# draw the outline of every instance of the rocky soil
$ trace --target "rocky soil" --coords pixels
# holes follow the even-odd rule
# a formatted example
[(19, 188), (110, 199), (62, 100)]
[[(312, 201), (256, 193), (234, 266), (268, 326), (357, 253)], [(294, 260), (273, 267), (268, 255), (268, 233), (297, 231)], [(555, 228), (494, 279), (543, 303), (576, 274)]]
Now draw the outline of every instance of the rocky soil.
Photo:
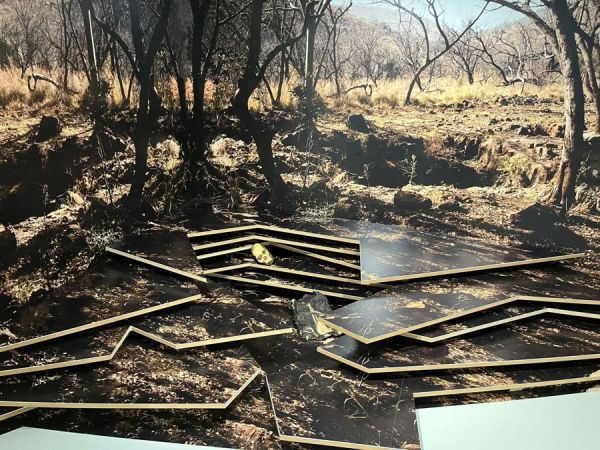
[[(455, 105), (360, 111), (340, 110), (327, 112), (318, 117), (316, 130), (309, 135), (291, 113), (270, 113), (267, 118), (279, 131), (274, 144), (276, 160), (285, 180), (298, 192), (296, 205), (275, 205), (279, 214), (302, 213), (403, 224), (418, 228), (464, 236), (475, 236), (510, 245), (518, 242), (586, 250), (595, 255), (600, 244), (600, 136), (587, 135), (585, 164), (578, 181), (578, 203), (565, 219), (541, 204), (550, 192), (550, 181), (556, 172), (560, 158), (562, 127), (561, 105), (553, 101), (526, 97), (508, 97), (489, 102), (465, 102)], [(130, 113), (116, 113), (99, 148), (88, 118), (76, 113), (19, 110), (0, 115), (0, 214), (1, 294), (6, 301), (24, 302), (43, 295), (82, 269), (114, 234), (122, 233), (135, 224), (125, 219), (122, 204), (133, 174), (133, 147), (129, 137), (134, 119)], [(144, 206), (144, 220), (192, 228), (205, 221), (227, 222), (231, 212), (254, 212), (266, 208), (275, 208), (259, 166), (255, 148), (233, 118), (221, 121), (209, 148), (210, 174), (200, 180), (186, 172), (176, 134), (165, 119), (150, 150), (148, 196)], [(584, 262), (595, 273), (597, 262), (593, 256)]]
[[(274, 204), (259, 167), (255, 149), (234, 120), (223, 120), (209, 149), (210, 176), (199, 178), (186, 172), (175, 131), (164, 121), (150, 151), (147, 196), (140, 221), (134, 222), (125, 216), (122, 203), (132, 181), (133, 149), (130, 137), (133, 120), (132, 114), (117, 113), (99, 148), (89, 121), (80, 114), (55, 111), (44, 113), (59, 120), (42, 119), (42, 111), (3, 111), (0, 115), (0, 303), (36, 301), (84, 269), (109, 241), (146, 221), (169, 227), (197, 228), (200, 224), (223, 225), (266, 209), (283, 216), (295, 213), (402, 224), (424, 230), (481, 238), (506, 245), (526, 243), (587, 251), (588, 257), (573, 263), (596, 285), (600, 277), (600, 262), (597, 256), (600, 245), (600, 136), (587, 135), (586, 161), (578, 182), (578, 203), (565, 219), (543, 204), (559, 162), (561, 141), (561, 105), (552, 102), (508, 97), (490, 103), (465, 103), (423, 108), (327, 112), (318, 118), (316, 131), (309, 135), (298, 124), (298, 120), (289, 113), (272, 113), (268, 118), (279, 130), (274, 146), (277, 163), (284, 177), (297, 193), (296, 204)], [(50, 426), (71, 423), (81, 424), (75, 431), (109, 430), (111, 434), (217, 445), (235, 445), (244, 448), (296, 448), (277, 441), (266, 388), (260, 384), (250, 387), (249, 394), (226, 413), (181, 415), (170, 412), (35, 410), (28, 420)], [(149, 436), (141, 434), (149, 422), (156, 425)], [(348, 118), (360, 112), (362, 117)]]

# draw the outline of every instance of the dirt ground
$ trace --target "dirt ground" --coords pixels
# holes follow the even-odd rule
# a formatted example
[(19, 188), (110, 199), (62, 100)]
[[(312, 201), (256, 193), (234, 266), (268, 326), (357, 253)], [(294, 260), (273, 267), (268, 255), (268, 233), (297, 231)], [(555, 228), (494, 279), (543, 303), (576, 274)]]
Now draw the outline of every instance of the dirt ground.
[[(600, 279), (600, 227), (599, 200), (600, 144), (591, 135), (578, 190), (579, 202), (564, 219), (541, 205), (529, 216), (526, 209), (549, 196), (553, 176), (560, 160), (562, 105), (552, 100), (506, 97), (493, 102), (389, 109), (340, 110), (324, 112), (317, 119), (317, 131), (309, 138), (298, 125), (297, 117), (288, 112), (270, 114), (269, 120), (280, 130), (275, 142), (275, 156), (283, 177), (298, 192), (295, 205), (273, 205), (254, 148), (232, 118), (221, 122), (207, 157), (212, 166), (209, 179), (186, 174), (175, 130), (165, 118), (150, 151), (145, 221), (190, 229), (227, 224), (246, 214), (250, 216), (266, 209), (279, 215), (306, 214), (397, 224), (464, 237), (475, 237), (506, 245), (538, 245), (587, 252), (587, 257), (574, 263), (596, 285)], [(133, 148), (129, 136), (134, 122), (132, 113), (116, 113), (110, 124), (110, 138), (99, 153), (93, 142), (91, 122), (79, 112), (21, 110), (0, 112), (0, 301), (23, 303), (40, 298), (84, 269), (109, 240), (140, 225), (124, 218), (120, 207), (132, 180)], [(260, 443), (258, 448), (278, 448), (265, 386), (252, 386), (247, 398), (227, 413), (187, 415), (177, 428), (187, 430), (179, 440), (193, 443), (236, 444), (246, 447), (248, 442)], [(162, 426), (172, 424), (174, 412), (65, 412), (37, 411), (31, 420), (54, 424), (70, 420), (79, 422), (81, 432), (102, 426), (120, 435), (161, 439), (174, 437)], [(42, 115), (56, 115), (63, 124), (59, 135), (36, 143), (37, 128)], [(370, 133), (349, 129), (347, 116), (359, 112), (364, 114)], [(155, 422), (157, 431), (149, 437), (140, 433), (140, 423)], [(198, 425), (214, 434), (189, 441)], [(261, 411), (262, 423), (253, 419), (255, 410)], [(231, 436), (242, 436), (249, 441), (231, 441)]]
[[(276, 205), (283, 214), (304, 213), (403, 224), (423, 229), (488, 239), (508, 245), (517, 242), (588, 250), (591, 256), (585, 263), (595, 266), (600, 223), (599, 206), (600, 139), (591, 137), (578, 187), (579, 202), (565, 219), (550, 215), (535, 223), (515, 219), (514, 215), (550, 194), (552, 178), (560, 161), (562, 109), (560, 102), (532, 97), (501, 97), (485, 102), (465, 101), (455, 105), (417, 106), (388, 109), (365, 107), (361, 112), (341, 109), (323, 112), (317, 119), (317, 131), (309, 138), (298, 126), (298, 118), (289, 112), (271, 113), (268, 119), (280, 130), (274, 144), (276, 160), (284, 178), (298, 193), (297, 205)], [(0, 222), (10, 230), (2, 232), (6, 243), (2, 294), (9, 300), (24, 302), (31, 296), (61, 283), (83, 265), (77, 259), (88, 260), (111, 234), (121, 232), (132, 224), (123, 223), (119, 205), (131, 182), (134, 149), (128, 136), (133, 126), (133, 114), (117, 112), (110, 122), (110, 139), (99, 153), (93, 143), (91, 124), (85, 115), (78, 112), (23, 110), (3, 110), (0, 116)], [(273, 209), (253, 144), (244, 141), (246, 136), (233, 119), (221, 120), (207, 157), (213, 166), (209, 181), (182, 176), (181, 150), (174, 136), (176, 132), (165, 118), (150, 151), (146, 209), (146, 220), (171, 224), (191, 224), (208, 221), (227, 222), (229, 213)], [(59, 135), (36, 143), (37, 129), (42, 115), (56, 115), (63, 125)], [(371, 132), (351, 131), (346, 118), (356, 112), (363, 113)], [(56, 240), (64, 242), (57, 252)]]

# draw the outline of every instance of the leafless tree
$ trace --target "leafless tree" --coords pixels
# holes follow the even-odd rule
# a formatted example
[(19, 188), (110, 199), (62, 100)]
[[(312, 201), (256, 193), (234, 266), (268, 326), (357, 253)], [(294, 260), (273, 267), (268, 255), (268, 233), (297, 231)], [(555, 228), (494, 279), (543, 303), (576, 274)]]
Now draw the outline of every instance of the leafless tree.
[(40, 14), (39, 2), (32, 0), (20, 0), (13, 2), (11, 10), (12, 15), (7, 36), (12, 49), (12, 60), (20, 69), (22, 79), (28, 69), (33, 69), (37, 59), (42, 52), (43, 34), (43, 14)]
[[(316, 42), (315, 49), (315, 54), (316, 68), (314, 69), (313, 84), (313, 90), (315, 89), (319, 81), (322, 77), (329, 79), (334, 76), (336, 87), (339, 87), (339, 33), (343, 17), (350, 9), (351, 3), (343, 7), (335, 7), (330, 4), (327, 5), (326, 12), (321, 21), (322, 25), (319, 30), (319, 35), (320, 39)], [(337, 89), (338, 93), (341, 90)]]
[(133, 140), (136, 151), (135, 158), (135, 177), (129, 195), (130, 203), (133, 209), (138, 209), (141, 205), (141, 201), (146, 178), (149, 139), (157, 125), (160, 113), (160, 101), (154, 85), (154, 79), (152, 73), (156, 56), (165, 36), (168, 23), (171, 0), (161, 0), (159, 15), (146, 40), (147, 46), (144, 42), (144, 32), (142, 26), (140, 0), (128, 0), (131, 24), (133, 46), (135, 53), (136, 75), (140, 88), (135, 129), (133, 133)]
[(471, 44), (480, 51), (481, 61), (494, 69), (494, 70), (501, 78), (502, 85), (508, 86), (514, 83), (514, 80), (509, 80), (506, 67), (501, 59), (499, 48), (501, 44), (503, 30), (498, 31), (500, 32), (490, 33), (475, 32)]
[[(220, 34), (222, 28), (241, 15), (250, 6), (250, 2), (239, 3), (235, 1), (228, 5), (224, 0), (189, 0), (192, 13), (192, 35), (191, 60), (193, 95), (193, 116), (189, 128), (192, 136), (193, 148), (190, 160), (196, 163), (204, 162), (204, 154), (205, 148), (203, 136), (205, 127), (205, 89), (209, 73), (212, 68)], [(213, 20), (207, 20), (210, 14)]]
[(380, 27), (365, 23), (360, 24), (355, 24), (354, 34), (355, 33), (354, 45), (355, 47), (354, 59), (355, 63), (365, 80), (365, 84), (373, 83), (376, 87), (378, 82), (382, 79), (385, 73), (384, 66), (389, 56), (388, 49), (382, 44), (385, 40), (384, 30)]
[[(98, 96), (100, 96), (100, 79), (92, 26), (92, 0), (79, 0), (85, 34), (87, 60), (88, 76), (90, 83), (90, 89), (92, 97), (94, 100), (95, 107), (98, 107), (97, 102), (99, 101)], [(94, 112), (98, 114), (99, 110)]]
[(426, 89), (422, 81), (422, 77), (428, 70), (430, 71), (433, 65), (425, 70), (421, 70), (422, 61), (426, 58), (426, 36), (415, 30), (414, 21), (410, 19), (401, 21), (396, 29), (390, 29), (389, 33), (396, 47), (399, 63), (404, 75), (409, 76), (414, 78), (416, 85), (421, 92)]
[(205, 35), (208, 13), (213, 2), (219, 0), (190, 0), (190, 5), (192, 13), (192, 38), (191, 55), (192, 75), (193, 97), (193, 115), (191, 128), (194, 146), (194, 156), (192, 159), (198, 160), (202, 159), (203, 147), (202, 139), (204, 124), (204, 94), (206, 78), (206, 73), (205, 69), (208, 65), (206, 62), (204, 44)]
[[(405, 99), (405, 105), (410, 104), (412, 93), (415, 85), (420, 79), (422, 73), (452, 49), (465, 35), (470, 30), (485, 11), (488, 3), (487, 1), (473, 20), (469, 21), (461, 30), (454, 30), (452, 33), (442, 21), (443, 12), (437, 0), (425, 0), (426, 6), (426, 12), (422, 13), (417, 13), (408, 0), (384, 0), (389, 4), (397, 8), (402, 20), (407, 20), (415, 25), (416, 29), (420, 33), (424, 43), (424, 57), (421, 61), (411, 80)], [(433, 33), (428, 21), (433, 22), (435, 32), (441, 40), (442, 45), (438, 48), (434, 48)]]
[[(155, 87), (153, 72), (155, 61), (167, 31), (170, 9), (172, 0), (159, 0), (157, 9), (152, 8), (147, 14), (149, 24), (143, 27), (141, 0), (128, 0), (128, 8), (131, 25), (131, 36), (132, 48), (118, 32), (92, 13), (94, 19), (106, 34), (110, 35), (127, 56), (139, 85), (139, 95), (135, 128), (132, 137), (135, 148), (135, 156), (134, 179), (129, 194), (129, 205), (133, 211), (138, 211), (141, 206), (142, 198), (146, 177), (149, 141), (157, 125), (160, 114), (161, 102)], [(154, 16), (154, 20), (149, 19)]]
[(583, 68), (585, 85), (593, 102), (595, 109), (595, 124), (594, 129), (596, 133), (600, 133), (600, 89), (598, 77), (598, 62), (600, 59), (600, 46), (598, 43), (598, 33), (600, 29), (600, 7), (594, 2), (590, 0), (582, 0), (575, 10), (575, 14), (577, 22), (576, 37), (581, 56), (581, 61)]
[(342, 26), (344, 23), (344, 18), (352, 6), (351, 0), (346, 6), (335, 7), (330, 4), (327, 9), (327, 18), (324, 22), (324, 27), (326, 31), (327, 41), (329, 44), (330, 51), (324, 51), (321, 60), (322, 62), (320, 66), (319, 73), (322, 66), (329, 66), (329, 71), (324, 77), (328, 79), (333, 78), (335, 85), (337, 97), (341, 95), (341, 74), (343, 70), (343, 66), (347, 63), (348, 58), (343, 58), (340, 53), (340, 37), (342, 30)]
[(183, 0), (177, 0), (172, 4), (171, 15), (165, 38), (165, 46), (167, 51), (168, 59), (167, 65), (169, 71), (176, 81), (179, 103), (181, 123), (185, 125), (189, 122), (189, 113), (186, 83), (187, 76), (186, 71), (186, 58), (190, 40), (188, 32), (190, 28), (189, 11), (189, 3)]
[(308, 2), (305, 10), (306, 20), (306, 44), (305, 49), (306, 49), (304, 65), (304, 80), (305, 108), (308, 120), (312, 122), (312, 117), (314, 113), (314, 109), (313, 100), (315, 88), (315, 72), (314, 68), (315, 50), (315, 40), (318, 27), (330, 4), (331, 0), (321, 0), (318, 2)]
[[(578, 49), (575, 35), (578, 27), (573, 13), (573, 9), (567, 0), (541, 0), (540, 4), (545, 10), (534, 9), (529, 1), (518, 2), (506, 0), (492, 0), (493, 2), (514, 10), (529, 18), (547, 38), (559, 62), (564, 81), (564, 102), (565, 130), (562, 157), (556, 180), (556, 188), (552, 199), (556, 204), (561, 205), (564, 211), (574, 203), (576, 179), (581, 163), (583, 148), (584, 114), (584, 93), (578, 54)], [(540, 14), (546, 13), (548, 18)]]
[(69, 25), (69, 18), (73, 3), (71, 0), (58, 0), (54, 6), (55, 7), (54, 14), (48, 14), (45, 18), (45, 25), (43, 30), (45, 39), (57, 54), (57, 57), (62, 67), (61, 88), (67, 92), (69, 89), (69, 75), (74, 63), (70, 62), (75, 58), (73, 51), (74, 46), (73, 41), (74, 38)]
[(308, 14), (306, 14), (307, 9), (314, 2), (301, 4), (304, 12), (304, 20), (299, 33), (266, 52), (266, 56), (261, 62), (262, 38), (263, 0), (252, 0), (249, 9), (249, 26), (247, 39), (248, 45), (248, 51), (243, 74), (238, 83), (238, 89), (233, 99), (233, 108), (241, 123), (251, 135), (256, 145), (260, 163), (264, 174), (274, 194), (281, 197), (288, 195), (289, 189), (281, 177), (275, 165), (272, 148), (272, 140), (275, 133), (268, 125), (258, 118), (254, 117), (249, 109), (249, 102), (250, 98), (263, 79), (269, 64), (285, 49), (293, 45), (303, 38), (306, 32)]
[[(450, 57), (458, 69), (466, 75), (469, 84), (474, 84), (475, 80), (475, 74), (477, 67), (481, 60), (483, 51), (476, 44), (476, 40), (479, 33), (475, 30), (472, 27), (452, 48), (449, 53)], [(455, 31), (451, 29), (450, 34), (454, 39), (456, 38)]]

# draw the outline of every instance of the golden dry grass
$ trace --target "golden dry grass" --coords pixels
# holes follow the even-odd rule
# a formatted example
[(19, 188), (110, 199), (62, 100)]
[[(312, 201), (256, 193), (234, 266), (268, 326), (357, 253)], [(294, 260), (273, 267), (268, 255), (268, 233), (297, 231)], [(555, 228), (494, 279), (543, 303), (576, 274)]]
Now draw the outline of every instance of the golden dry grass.
[[(76, 94), (67, 93), (56, 88), (50, 84), (44, 81), (39, 81), (33, 90), (30, 90), (28, 86), (28, 76), (31, 74), (28, 72), (22, 77), (19, 69), (4, 69), (0, 71), (0, 107), (11, 108), (23, 106), (41, 107), (66, 106), (72, 106), (79, 103), (82, 95), (88, 85), (84, 75), (79, 73), (72, 74), (69, 78), (69, 88), (78, 93)], [(58, 82), (59, 78), (52, 74), (41, 71), (37, 72), (56, 80)]]
[[(70, 74), (69, 85), (78, 94), (67, 94), (40, 80), (35, 90), (29, 91), (27, 84), (27, 74), (21, 79), (19, 69), (2, 69), (0, 73), (0, 107), (11, 108), (25, 105), (38, 107), (51, 106), (78, 106), (87, 87), (86, 77), (80, 73)], [(424, 93), (415, 88), (412, 99), (415, 103), (432, 106), (454, 104), (467, 100), (483, 100), (521, 94), (521, 88), (519, 84), (507, 87), (499, 86), (497, 79), (471, 84), (459, 79), (443, 78), (434, 80), (429, 90)], [(335, 86), (333, 81), (321, 81), (316, 88), (322, 101), (329, 109), (347, 108), (362, 109), (374, 107), (382, 109), (393, 109), (402, 107), (409, 83), (407, 79), (383, 80), (373, 87), (371, 95), (366, 95), (363, 89), (356, 89), (339, 97), (335, 96)], [(221, 109), (226, 107), (232, 94), (230, 89), (209, 83), (206, 88), (206, 105), (208, 109)], [(165, 107), (175, 111), (179, 106), (176, 82), (172, 79), (165, 79), (157, 86)], [(535, 95), (542, 98), (562, 99), (562, 86), (558, 84), (539, 86), (527, 83), (522, 95)], [(281, 96), (281, 107), (292, 110), (298, 108), (298, 101), (293, 94), (293, 88), (301, 83), (301, 78), (295, 77), (284, 84)], [(251, 100), (250, 108), (255, 111), (261, 111), (273, 107), (266, 89), (262, 86)], [(114, 107), (123, 107), (125, 102), (116, 79), (106, 72), (103, 77), (111, 84), (110, 104)], [(137, 90), (133, 87), (129, 107), (135, 107)], [(343, 87), (353, 86), (362, 82), (343, 80)], [(191, 80), (186, 83), (188, 99), (192, 98)], [(44, 74), (57, 80), (61, 77), (56, 74)], [(124, 89), (127, 93), (128, 86), (126, 81)]]
[[(500, 86), (498, 80), (492, 79), (470, 85), (466, 81), (449, 78), (435, 79), (428, 91), (420, 92), (418, 88), (413, 89), (412, 100), (416, 103), (426, 105), (443, 105), (456, 104), (466, 100), (483, 100), (492, 99), (503, 96), (521, 95), (521, 84), (510, 86)], [(341, 98), (332, 97), (335, 90), (333, 82), (325, 82), (319, 84), (318, 91), (330, 107), (351, 106), (359, 108), (369, 107), (394, 108), (403, 106), (410, 79), (381, 80), (377, 86), (373, 86), (372, 93), (369, 97), (362, 89), (356, 89)], [(562, 86), (558, 84), (552, 84), (541, 86), (526, 84), (522, 94), (526, 96), (537, 96), (541, 98), (562, 99)], [(346, 86), (361, 84), (345, 82)]]
[[(476, 82), (471, 85), (465, 80), (450, 78), (435, 79), (427, 91), (421, 93), (417, 87), (413, 91), (412, 99), (414, 103), (431, 106), (456, 104), (468, 100), (481, 100), (494, 99), (501, 96), (521, 95), (552, 99), (562, 99), (562, 85), (557, 83), (540, 86), (526, 84), (523, 90), (520, 84), (509, 86), (501, 86), (498, 79), (492, 79), (482, 82)], [(395, 109), (403, 106), (410, 79), (397, 79), (395, 80), (381, 80), (376, 86), (372, 86), (371, 95), (367, 95), (363, 89), (355, 89), (346, 94), (339, 97), (335, 95), (335, 83), (331, 80), (321, 81), (317, 86), (317, 91), (322, 101), (329, 109), (350, 108), (359, 110), (374, 107), (384, 109)], [(293, 88), (302, 82), (299, 77), (295, 77), (289, 82), (284, 83), (281, 98), (281, 107), (288, 109), (296, 109), (298, 101), (292, 94)], [(272, 106), (266, 88), (261, 88), (251, 102), (251, 109), (257, 111), (264, 110)], [(361, 80), (342, 80), (343, 89), (365, 83)]]

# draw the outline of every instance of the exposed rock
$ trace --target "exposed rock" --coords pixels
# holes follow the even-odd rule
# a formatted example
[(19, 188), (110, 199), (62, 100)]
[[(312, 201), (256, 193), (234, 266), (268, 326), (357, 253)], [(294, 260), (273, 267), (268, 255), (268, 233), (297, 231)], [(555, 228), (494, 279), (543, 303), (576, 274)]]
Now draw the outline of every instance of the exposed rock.
[(528, 96), (515, 95), (508, 96), (499, 96), (494, 99), (495, 103), (502, 106), (515, 105), (520, 105), (525, 106), (537, 104), (548, 103), (552, 103), (555, 101), (551, 99), (540, 98), (536, 95)]
[(353, 220), (357, 220), (361, 219), (361, 212), (359, 207), (356, 202), (351, 199), (347, 197), (343, 197), (335, 204), (333, 213), (333, 217), (338, 218)]
[(388, 154), (388, 141), (373, 134), (371, 134), (367, 137), (366, 144), (366, 153), (367, 157), (372, 158), (377, 158)]
[(600, 212), (600, 187), (596, 186), (591, 186), (586, 183), (582, 183), (576, 187), (575, 194), (575, 201), (579, 209), (590, 213), (595, 212)]
[(379, 222), (384, 221), (387, 212), (392, 211), (392, 205), (383, 201), (378, 198), (371, 195), (365, 195), (360, 199), (362, 208), (361, 215), (366, 219), (375, 222)]
[(600, 152), (600, 134), (590, 133), (584, 133), (584, 140), (587, 144), (590, 150), (592, 155), (597, 156)]
[(449, 196), (441, 201), (441, 202), (437, 204), (437, 209), (442, 211), (453, 212), (457, 212), (463, 209), (460, 204), (456, 196)]
[(518, 126), (515, 128), (512, 125), (511, 130), (516, 128), (517, 134), (527, 136), (535, 136), (539, 135), (542, 136), (546, 136), (547, 134), (546, 130), (539, 124), (529, 125)]
[(549, 224), (544, 228), (531, 231), (527, 238), (534, 243), (540, 243), (554, 248), (558, 246), (564, 249), (568, 248), (577, 251), (583, 251), (587, 249), (588, 245), (586, 239), (563, 225), (557, 225)]
[(479, 148), (481, 144), (481, 138), (469, 138), (465, 140), (462, 150), (461, 155), (463, 159), (471, 159), (476, 158), (479, 154)]
[(404, 186), (408, 181), (408, 177), (394, 162), (386, 160), (379, 160), (366, 166), (368, 183), (370, 185), (396, 188)]
[(32, 179), (40, 176), (47, 166), (48, 160), (48, 149), (42, 144), (32, 144), (24, 151), (17, 154), (14, 161), (14, 170), (15, 170), (22, 174), (19, 180), (26, 179)]
[(16, 253), (17, 247), (17, 243), (16, 238), (13, 232), (4, 226), (0, 224), (0, 267), (5, 267), (9, 265), (14, 259)]
[(489, 174), (479, 172), (474, 168), (463, 163), (442, 158), (431, 158), (428, 160), (420, 163), (417, 168), (426, 169), (424, 173), (418, 173), (417, 181), (421, 184), (439, 185), (440, 184), (450, 184), (460, 188), (465, 188), (475, 186), (483, 186), (489, 183), (487, 177)]
[(289, 146), (292, 145), (301, 148), (306, 148), (309, 142), (315, 143), (320, 139), (321, 135), (319, 131), (315, 128), (311, 129), (309, 134), (309, 129), (303, 126), (282, 137), (281, 141), (283, 145)]
[(62, 126), (59, 119), (54, 116), (43, 116), (41, 120), (39, 126), (36, 141), (44, 141), (56, 136), (59, 135), (62, 129)]
[(361, 114), (353, 114), (348, 117), (347, 122), (348, 127), (353, 130), (364, 133), (370, 133), (370, 128), (367, 123), (363, 115)]
[(0, 204), (0, 221), (11, 224), (14, 224), (33, 216), (41, 216), (53, 209), (53, 205), (46, 204), (45, 197), (45, 187), (37, 183), (28, 181), (24, 181), (13, 186), (8, 191)]
[(557, 149), (557, 145), (553, 143), (538, 143), (533, 146), (531, 154), (543, 158), (550, 159), (555, 158), (558, 154)]
[(554, 138), (560, 138), (564, 137), (564, 125), (555, 123), (555, 124), (550, 125), (546, 130), (547, 135)]
[(362, 172), (364, 163), (363, 146), (361, 140), (350, 134), (335, 130), (329, 138), (325, 145), (339, 150), (338, 157), (340, 162), (345, 169), (354, 173), (358, 173)]
[(429, 199), (419, 194), (411, 192), (405, 191), (398, 191), (394, 196), (394, 205), (397, 211), (412, 211), (430, 209), (432, 206), (432, 201)]
[(478, 157), (480, 152), (480, 147), (482, 143), (482, 139), (478, 137), (468, 136), (462, 136), (447, 136), (443, 142), (444, 146), (453, 148), (457, 150), (457, 155), (462, 159), (469, 160)]
[(540, 124), (537, 124), (533, 125), (532, 129), (535, 135), (543, 136), (547, 136), (547, 132), (545, 128), (545, 127)]
[(70, 202), (74, 205), (81, 206), (86, 204), (85, 200), (79, 193), (72, 191), (68, 191), (68, 195)]
[(558, 221), (559, 217), (556, 211), (550, 207), (539, 203), (535, 203), (511, 215), (510, 220), (513, 225), (522, 228), (534, 230), (543, 229), (547, 229), (549, 228)]
[(324, 178), (320, 180), (315, 182), (306, 188), (305, 192), (306, 196), (314, 201), (319, 202), (326, 200), (333, 199), (335, 196), (335, 189), (330, 188), (327, 182)]

